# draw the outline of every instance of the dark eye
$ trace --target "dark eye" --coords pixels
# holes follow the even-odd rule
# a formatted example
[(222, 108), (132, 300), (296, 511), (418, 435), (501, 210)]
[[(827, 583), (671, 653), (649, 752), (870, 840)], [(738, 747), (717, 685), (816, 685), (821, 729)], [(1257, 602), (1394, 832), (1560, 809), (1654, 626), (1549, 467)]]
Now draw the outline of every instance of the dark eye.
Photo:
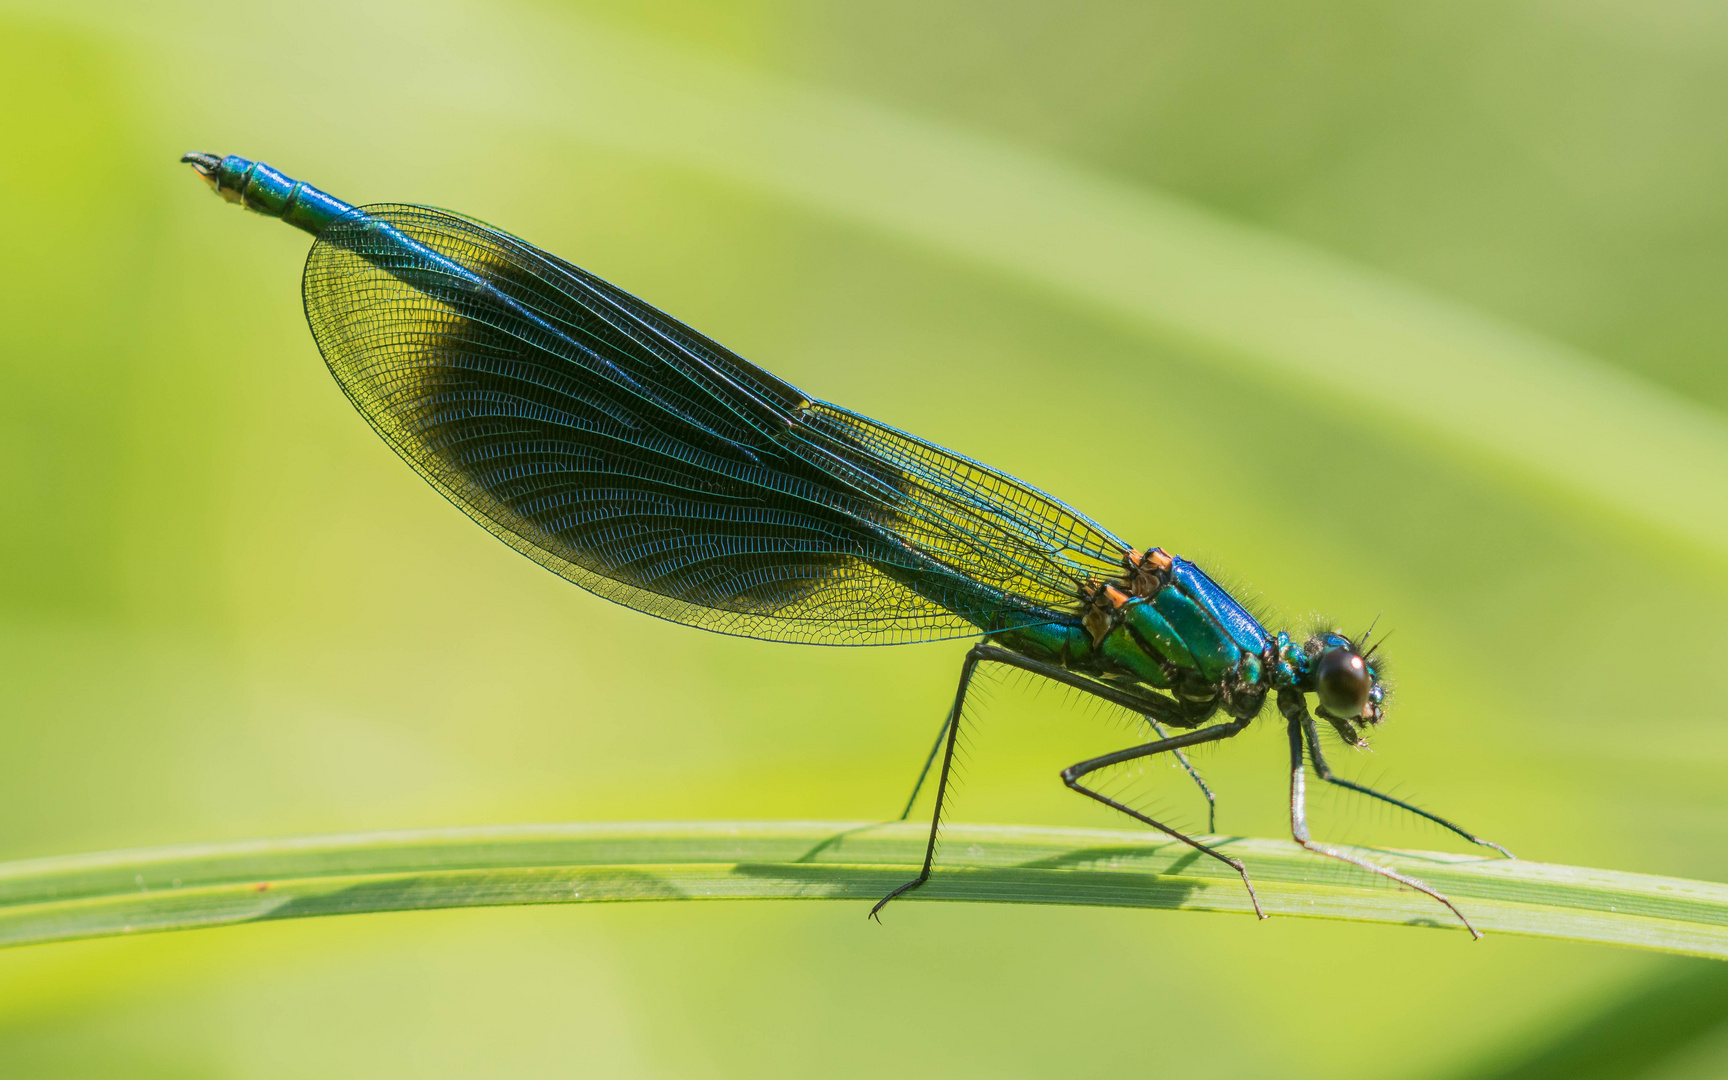
[(1315, 681), (1315, 690), (1324, 711), (1339, 718), (1354, 718), (1360, 716), (1367, 704), (1372, 683), (1363, 658), (1351, 650), (1339, 648), (1327, 651), (1318, 662)]

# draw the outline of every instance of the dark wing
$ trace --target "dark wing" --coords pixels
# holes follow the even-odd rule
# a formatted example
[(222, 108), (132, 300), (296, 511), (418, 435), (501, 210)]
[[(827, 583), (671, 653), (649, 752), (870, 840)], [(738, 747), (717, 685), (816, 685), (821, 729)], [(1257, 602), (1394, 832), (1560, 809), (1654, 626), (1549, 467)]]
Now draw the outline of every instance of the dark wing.
[(1002, 473), (838, 407), (817, 401), (659, 311), (574, 266), (481, 223), (425, 207), (365, 207), (324, 229), (309, 255), (302, 285), (309, 324), (334, 377), (375, 430), (432, 485), (494, 535), (566, 579), (615, 602), (676, 622), (741, 636), (811, 643), (883, 644), (961, 636), (1071, 616), (1081, 581), (1117, 573), (1125, 545), (1067, 507)]

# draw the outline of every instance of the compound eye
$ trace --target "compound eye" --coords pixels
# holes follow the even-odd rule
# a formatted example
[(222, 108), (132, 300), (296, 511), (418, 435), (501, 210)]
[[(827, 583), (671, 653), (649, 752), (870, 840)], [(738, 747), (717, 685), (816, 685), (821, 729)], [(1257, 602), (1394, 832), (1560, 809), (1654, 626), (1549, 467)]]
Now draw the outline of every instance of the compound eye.
[(1317, 666), (1315, 687), (1322, 709), (1327, 713), (1340, 718), (1355, 718), (1361, 716), (1368, 703), (1372, 682), (1364, 658), (1350, 649), (1331, 649), (1321, 657)]

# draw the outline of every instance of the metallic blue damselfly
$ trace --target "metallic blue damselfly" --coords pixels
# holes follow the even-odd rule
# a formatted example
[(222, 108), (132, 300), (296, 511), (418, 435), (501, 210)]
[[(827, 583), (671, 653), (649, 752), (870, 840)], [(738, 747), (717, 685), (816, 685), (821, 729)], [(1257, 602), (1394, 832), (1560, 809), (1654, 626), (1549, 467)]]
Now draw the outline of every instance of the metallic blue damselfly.
[(1065, 785), (1233, 867), (1265, 917), (1240, 861), (1088, 786), (1099, 769), (1171, 752), (1213, 800), (1183, 750), (1242, 733), (1272, 699), (1288, 730), (1292, 835), (1303, 846), (1431, 895), (1477, 933), (1450, 900), (1420, 881), (1311, 838), (1305, 812), (1306, 764), (1325, 781), (1390, 803), (1510, 857), (1509, 852), (1428, 811), (1334, 775), (1321, 751), (1316, 715), (1357, 747), (1383, 718), (1386, 692), (1373, 646), (1325, 627), (1300, 640), (1270, 631), (1193, 563), (1157, 548), (1136, 550), (1076, 510), (1009, 475), (805, 393), (599, 277), (474, 219), (412, 204), (353, 207), (256, 161), (194, 152), (183, 157), (225, 199), (296, 226), (316, 237), (302, 277), (306, 318), (334, 378), (368, 423), (434, 488), (509, 546), (588, 591), (651, 615), (717, 632), (783, 642), (863, 646), (981, 636), (965, 657), (955, 699), (912, 794), (941, 757), (931, 827), (921, 874), (880, 900), (870, 913), (929, 879), (967, 691), (980, 664), (1016, 667), (1142, 715), (1158, 738), (1063, 769)]

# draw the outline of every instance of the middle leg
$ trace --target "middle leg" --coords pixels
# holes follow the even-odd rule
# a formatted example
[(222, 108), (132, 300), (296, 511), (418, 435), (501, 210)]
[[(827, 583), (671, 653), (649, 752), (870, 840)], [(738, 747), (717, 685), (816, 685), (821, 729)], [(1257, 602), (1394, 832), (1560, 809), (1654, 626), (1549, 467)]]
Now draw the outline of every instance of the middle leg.
[(1169, 751), (1179, 753), (1182, 748), (1228, 738), (1244, 730), (1251, 721), (1238, 719), (1233, 721), (1104, 755), (1078, 763), (1062, 771), (1061, 778), (1069, 788), (1156, 829), (1231, 867), (1239, 874), (1257, 915), (1262, 919), (1268, 918), (1260, 905), (1245, 866), (1239, 861), (1098, 791), (1079, 783), (1081, 778), (1101, 768)]
[[(1172, 751), (1175, 758), (1197, 786), (1208, 804), (1208, 834), (1216, 835), (1215, 817), (1216, 809), (1216, 796), (1206, 783), (1185, 752), (1179, 748)], [(1170, 738), (1162, 724), (1152, 716), (1144, 717), (1161, 739)]]
[[(1140, 695), (1096, 682), (1052, 664), (1043, 663), (991, 644), (978, 644), (967, 652), (952, 709), (930, 757), (933, 762), (937, 748), (943, 748), (930, 830), (921, 871), (915, 879), (894, 889), (871, 909), (870, 916), (879, 920), (879, 911), (892, 900), (925, 884), (931, 873), (959, 728), (970, 684), (980, 662), (1000, 663), (1036, 674), (1130, 710), (1155, 722), (1160, 718), (1179, 725), (1186, 719), (1176, 702), (1157, 696)], [(1229, 737), (1247, 726), (1248, 721), (1234, 721), (1083, 762), (1064, 771), (1064, 783), (1226, 863), (1241, 874), (1257, 912), (1264, 917), (1241, 863), (1171, 828), (1071, 781), (1093, 770), (1123, 761)], [(913, 793), (914, 801), (929, 767), (929, 761)]]

